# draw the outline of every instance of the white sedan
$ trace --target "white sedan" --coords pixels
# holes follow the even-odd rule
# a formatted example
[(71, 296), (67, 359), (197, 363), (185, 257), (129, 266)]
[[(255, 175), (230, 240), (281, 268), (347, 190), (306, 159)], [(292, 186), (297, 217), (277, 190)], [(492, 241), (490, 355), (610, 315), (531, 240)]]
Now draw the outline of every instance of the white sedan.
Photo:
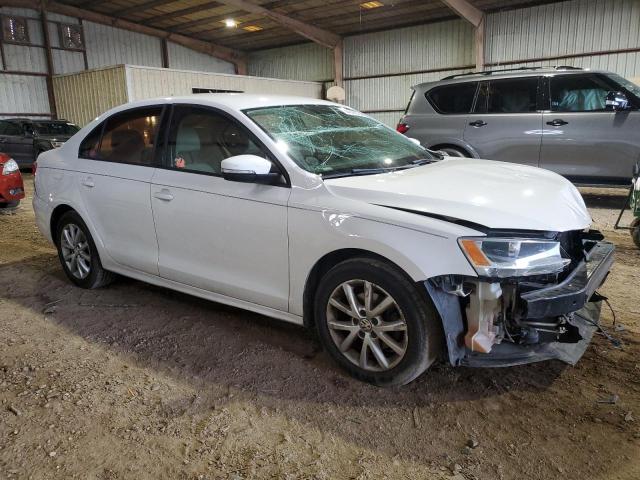
[(305, 326), (314, 331), (330, 355), (356, 378), (383, 386), (409, 383), (440, 357), (455, 366), (503, 366), (553, 359), (575, 363), (585, 351), (599, 317), (601, 298), (595, 293), (611, 267), (614, 247), (589, 228), (591, 220), (579, 192), (559, 175), (535, 168), (483, 160), (443, 158), (373, 119), (346, 106), (313, 99), (235, 94), (213, 94), (150, 100), (121, 106), (98, 117), (62, 146), (39, 156), (34, 204), (39, 230), (57, 247), (62, 267), (73, 284), (86, 289), (107, 285), (118, 274)]

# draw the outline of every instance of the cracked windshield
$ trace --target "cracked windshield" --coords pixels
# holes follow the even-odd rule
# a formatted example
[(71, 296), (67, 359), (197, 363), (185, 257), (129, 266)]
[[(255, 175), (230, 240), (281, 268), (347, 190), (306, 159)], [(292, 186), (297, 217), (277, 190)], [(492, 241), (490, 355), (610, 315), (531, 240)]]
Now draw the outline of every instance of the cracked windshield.
[(285, 152), (303, 169), (326, 177), (378, 173), (408, 168), (434, 161), (435, 157), (422, 147), (375, 120), (350, 108), (331, 105), (290, 105), (245, 110), (246, 114), (275, 140), (281, 150)]

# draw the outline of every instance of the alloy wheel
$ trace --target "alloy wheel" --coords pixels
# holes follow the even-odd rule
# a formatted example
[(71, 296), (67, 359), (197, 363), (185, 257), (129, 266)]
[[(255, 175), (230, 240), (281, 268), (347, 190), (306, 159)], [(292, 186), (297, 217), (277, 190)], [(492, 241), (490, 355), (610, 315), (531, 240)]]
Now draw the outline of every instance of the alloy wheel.
[(87, 277), (91, 270), (91, 255), (89, 243), (84, 233), (80, 227), (72, 223), (65, 225), (61, 232), (60, 244), (63, 258), (66, 266), (73, 276), (79, 279), (83, 279)]
[(365, 370), (377, 372), (390, 370), (400, 362), (406, 353), (408, 341), (407, 324), (400, 308), (394, 298), (387, 292), (375, 283), (364, 280), (349, 280), (339, 285), (330, 295), (326, 309), (327, 324), (331, 338), (340, 352), (354, 364)]

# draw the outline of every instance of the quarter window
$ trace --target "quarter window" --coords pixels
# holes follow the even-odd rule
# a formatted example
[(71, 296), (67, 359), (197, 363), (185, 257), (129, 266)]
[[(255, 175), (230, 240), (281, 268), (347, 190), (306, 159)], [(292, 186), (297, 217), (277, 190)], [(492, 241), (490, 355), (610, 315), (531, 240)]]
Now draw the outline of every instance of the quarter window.
[(538, 85), (539, 79), (535, 77), (514, 79), (498, 80), (483, 83), (480, 89), (477, 102), (476, 111), (480, 113), (525, 113), (537, 111)]
[(94, 129), (81, 143), (79, 151), (79, 157), (89, 159), (98, 159), (98, 151), (100, 146), (100, 142), (104, 123), (102, 123)]
[(221, 174), (221, 160), (234, 156), (244, 154), (253, 154), (268, 158), (265, 153), (239, 124), (220, 114), (206, 108), (186, 106), (179, 106), (174, 109), (165, 162), (170, 168), (181, 169), (188, 171), (211, 174)]
[(551, 77), (550, 81), (551, 110), (562, 112), (577, 112), (600, 111), (606, 110), (606, 97), (609, 91), (618, 89), (615, 85), (607, 83), (604, 78), (594, 75), (567, 75)]
[(470, 112), (472, 107), (477, 87), (477, 82), (465, 83), (439, 87), (432, 90), (427, 93), (427, 98), (434, 108), (439, 112), (445, 114), (466, 114)]

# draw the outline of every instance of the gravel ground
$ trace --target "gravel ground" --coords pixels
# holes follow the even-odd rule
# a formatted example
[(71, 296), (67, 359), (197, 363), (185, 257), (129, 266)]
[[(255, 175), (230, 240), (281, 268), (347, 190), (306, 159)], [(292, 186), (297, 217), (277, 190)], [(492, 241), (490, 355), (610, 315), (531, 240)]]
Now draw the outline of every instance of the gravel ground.
[[(640, 346), (640, 254), (626, 233), (612, 230), (625, 191), (585, 189), (584, 193), (597, 225), (618, 248), (617, 262), (602, 292), (609, 297), (618, 321), (614, 328), (612, 314), (605, 309), (603, 323), (623, 343), (620, 349), (599, 334), (576, 368), (553, 362), (500, 370), (452, 368), (442, 363), (410, 385), (396, 389), (379, 389), (346, 377), (301, 329), (246, 312), (122, 278), (103, 290), (85, 291), (72, 287), (63, 274), (54, 251), (37, 232), (29, 199), (14, 215), (0, 216), (0, 479), (85, 479), (346, 478), (499, 479), (640, 479)], [(32, 179), (26, 175), (26, 185), (31, 195)]]

